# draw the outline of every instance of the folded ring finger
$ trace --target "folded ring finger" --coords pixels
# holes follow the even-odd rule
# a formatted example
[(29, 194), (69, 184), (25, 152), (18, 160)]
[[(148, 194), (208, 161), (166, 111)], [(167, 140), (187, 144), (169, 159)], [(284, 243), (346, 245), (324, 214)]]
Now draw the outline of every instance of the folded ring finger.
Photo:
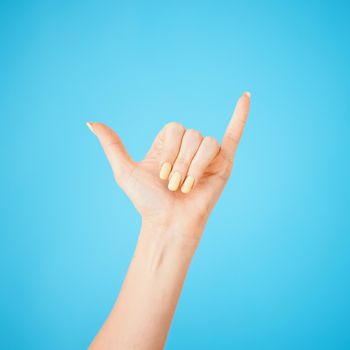
[(205, 137), (202, 142), (195, 156), (192, 161), (188, 170), (188, 174), (181, 189), (182, 192), (186, 194), (189, 193), (195, 184), (195, 182), (198, 182), (207, 168), (219, 152), (220, 147), (217, 141), (212, 137)]

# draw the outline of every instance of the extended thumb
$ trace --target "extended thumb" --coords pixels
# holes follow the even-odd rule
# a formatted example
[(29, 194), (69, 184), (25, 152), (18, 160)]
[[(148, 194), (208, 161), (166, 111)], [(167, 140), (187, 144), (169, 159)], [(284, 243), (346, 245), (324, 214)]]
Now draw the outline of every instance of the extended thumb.
[(97, 122), (90, 122), (86, 124), (92, 132), (96, 135), (104, 151), (112, 169), (116, 179), (118, 183), (122, 186), (123, 181), (132, 171), (134, 167), (134, 163), (124, 146), (120, 138), (112, 129), (105, 125), (101, 123)]

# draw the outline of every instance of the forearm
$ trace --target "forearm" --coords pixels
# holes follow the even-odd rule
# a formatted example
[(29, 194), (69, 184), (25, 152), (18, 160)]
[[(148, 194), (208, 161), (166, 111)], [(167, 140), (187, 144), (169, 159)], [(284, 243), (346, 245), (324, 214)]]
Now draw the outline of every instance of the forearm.
[[(144, 222), (142, 226), (137, 246), (122, 288), (116, 303), (108, 319), (91, 346), (91, 349), (162, 349), (165, 343), (167, 335), (190, 263), (198, 243), (198, 237), (202, 228), (198, 225), (192, 229), (183, 226), (171, 225), (157, 226)], [(180, 230), (193, 230), (193, 232), (177, 232)], [(194, 239), (184, 239), (185, 235)]]

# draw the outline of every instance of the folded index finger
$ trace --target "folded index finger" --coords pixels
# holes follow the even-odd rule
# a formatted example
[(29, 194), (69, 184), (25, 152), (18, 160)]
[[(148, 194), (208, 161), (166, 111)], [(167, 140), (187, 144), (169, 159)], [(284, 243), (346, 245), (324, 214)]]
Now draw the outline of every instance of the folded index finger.
[(225, 158), (232, 160), (234, 156), (242, 135), (248, 117), (250, 106), (250, 92), (245, 92), (239, 99), (236, 105), (231, 119), (228, 125), (223, 138), (221, 148)]

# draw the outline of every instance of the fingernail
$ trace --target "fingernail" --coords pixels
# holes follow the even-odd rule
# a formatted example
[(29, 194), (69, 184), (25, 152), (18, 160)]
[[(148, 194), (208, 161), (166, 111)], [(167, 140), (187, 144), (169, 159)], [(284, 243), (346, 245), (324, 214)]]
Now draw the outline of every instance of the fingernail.
[(90, 130), (90, 131), (96, 135), (95, 130), (94, 132), (93, 126), (91, 122), (87, 122), (86, 124), (87, 126)]
[(181, 192), (185, 194), (189, 193), (191, 190), (193, 186), (195, 178), (191, 176), (187, 176), (187, 177), (183, 184), (181, 188)]
[(168, 179), (169, 173), (170, 175), (172, 165), (171, 164), (170, 162), (164, 162), (160, 170), (160, 175), (159, 173), (160, 179), (164, 180)]
[(179, 172), (175, 172), (171, 177), (168, 185), (168, 189), (171, 191), (176, 191), (178, 188), (180, 184), (181, 180), (181, 174)]
[(249, 99), (251, 97), (251, 93), (248, 91), (247, 91), (243, 94), (246, 95)]

